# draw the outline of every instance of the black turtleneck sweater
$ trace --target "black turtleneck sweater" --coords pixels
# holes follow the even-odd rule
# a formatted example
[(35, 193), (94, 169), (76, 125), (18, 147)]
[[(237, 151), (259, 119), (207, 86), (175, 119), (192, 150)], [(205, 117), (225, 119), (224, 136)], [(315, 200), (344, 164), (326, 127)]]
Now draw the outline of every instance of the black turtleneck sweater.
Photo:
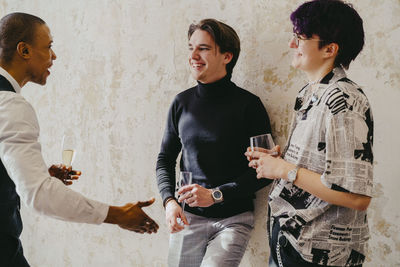
[(262, 103), (258, 97), (234, 84), (228, 75), (215, 83), (207, 84), (198, 83), (198, 85), (179, 94), (175, 98), (169, 110), (166, 127), (157, 162), (157, 183), (163, 202), (170, 197), (174, 197), (175, 187), (175, 171), (177, 155), (182, 151), (180, 170), (192, 172), (193, 182), (207, 188), (219, 187), (223, 194), (224, 201), (206, 208), (185, 206), (185, 210), (194, 214), (206, 217), (225, 218), (254, 209), (253, 204), (254, 192), (270, 183), (267, 179), (257, 180), (255, 170), (248, 167), (248, 162), (244, 154), (249, 144), (249, 137), (271, 132), (268, 115)]

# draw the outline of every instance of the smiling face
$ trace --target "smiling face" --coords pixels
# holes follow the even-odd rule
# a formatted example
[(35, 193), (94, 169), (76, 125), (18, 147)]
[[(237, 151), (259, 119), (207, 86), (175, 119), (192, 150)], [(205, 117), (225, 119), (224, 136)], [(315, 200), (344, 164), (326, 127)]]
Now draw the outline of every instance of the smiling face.
[(53, 62), (56, 58), (55, 54), (51, 47), (53, 42), (50, 30), (46, 24), (41, 24), (36, 27), (35, 31), (35, 38), (32, 44), (28, 44), (29, 56), (27, 72), (27, 77), (29, 81), (42, 85), (46, 84), (47, 78), (50, 74), (49, 68), (52, 66)]
[(295, 68), (299, 69), (305, 72), (310, 82), (315, 82), (321, 79), (334, 68), (334, 63), (338, 53), (339, 47), (336, 43), (330, 43), (323, 46), (319, 47), (320, 40), (319, 36), (314, 34), (311, 38), (306, 38), (306, 36), (299, 35), (300, 37), (297, 45), (295, 38), (292, 38), (289, 44), (290, 48), (294, 49), (294, 51), (291, 65)]
[(219, 80), (224, 77), (227, 73), (226, 69), (226, 65), (230, 62), (232, 58), (232, 54), (228, 52), (224, 53), (220, 53), (220, 49), (211, 36), (208, 32), (198, 29), (191, 36), (189, 42), (189, 62), (191, 73), (194, 79), (201, 82), (206, 84), (214, 82)]
[(324, 49), (319, 47), (319, 38), (317, 35), (313, 35), (309, 40), (304, 36), (300, 35), (303, 39), (299, 39), (299, 45), (296, 45), (296, 41), (295, 38), (292, 38), (289, 44), (290, 48), (294, 49), (294, 51), (291, 65), (295, 68), (300, 69), (307, 73), (312, 72), (318, 71), (318, 70), (324, 63)]

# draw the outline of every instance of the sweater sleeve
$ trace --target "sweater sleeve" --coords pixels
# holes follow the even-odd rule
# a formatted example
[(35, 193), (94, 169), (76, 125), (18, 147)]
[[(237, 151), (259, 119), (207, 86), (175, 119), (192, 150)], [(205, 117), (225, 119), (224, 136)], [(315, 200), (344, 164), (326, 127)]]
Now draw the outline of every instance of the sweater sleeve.
[(168, 114), (166, 126), (163, 137), (159, 154), (158, 155), (156, 167), (156, 176), (158, 188), (161, 195), (162, 200), (164, 204), (167, 199), (174, 196), (175, 186), (175, 176), (176, 160), (182, 146), (179, 138), (179, 134), (177, 125), (177, 111), (178, 103), (176, 98), (170, 107)]
[[(255, 170), (249, 167), (247, 171), (241, 175), (235, 178), (232, 182), (221, 185), (219, 188), (222, 192), (224, 196), (224, 201), (228, 201), (232, 199), (245, 198), (252, 197), (255, 192), (264, 187), (270, 184), (273, 181), (269, 179), (257, 179)], [(271, 133), (271, 128), (270, 124), (269, 117), (265, 108), (258, 96), (254, 101), (250, 102), (245, 112), (246, 129), (248, 129), (247, 133), (248, 133), (249, 140), (251, 136), (254, 136), (267, 133)], [(245, 152), (243, 150), (243, 155)]]

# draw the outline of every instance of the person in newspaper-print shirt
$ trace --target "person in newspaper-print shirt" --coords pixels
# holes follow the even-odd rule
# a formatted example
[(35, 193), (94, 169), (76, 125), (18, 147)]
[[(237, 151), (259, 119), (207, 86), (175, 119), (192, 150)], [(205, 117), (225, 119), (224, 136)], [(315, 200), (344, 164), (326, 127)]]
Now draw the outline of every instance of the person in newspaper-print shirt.
[[(268, 155), (272, 151), (246, 153), (250, 160), (249, 165), (257, 170), (257, 177), (274, 179), (269, 198), (268, 228), (271, 248), (270, 266), (362, 266), (366, 256), (369, 234), (366, 210), (372, 196), (373, 160), (372, 146), (373, 140), (373, 122), (371, 110), (368, 100), (360, 87), (345, 76), (344, 70), (362, 49), (364, 42), (362, 20), (352, 6), (337, 0), (316, 0), (301, 5), (291, 16), (294, 33), (289, 45), (294, 51), (292, 65), (304, 71), (310, 82), (300, 90), (295, 102), (293, 119), (286, 146), (280, 156)], [(273, 149), (279, 153), (279, 145)]]

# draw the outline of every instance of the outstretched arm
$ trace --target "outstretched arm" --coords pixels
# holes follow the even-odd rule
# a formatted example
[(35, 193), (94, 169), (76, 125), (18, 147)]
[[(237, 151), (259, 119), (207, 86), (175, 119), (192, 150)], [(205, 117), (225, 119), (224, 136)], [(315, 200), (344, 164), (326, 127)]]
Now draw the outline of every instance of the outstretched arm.
[(156, 233), (159, 227), (156, 222), (149, 217), (141, 208), (149, 206), (156, 200), (153, 198), (147, 201), (140, 201), (132, 203), (127, 203), (126, 205), (118, 207), (119, 206), (110, 206), (106, 219), (104, 221), (105, 223), (116, 224), (121, 228), (139, 233)]
[[(31, 105), (26, 100), (19, 96), (13, 96), (13, 98), (0, 104), (0, 158), (10, 177), (14, 183), (18, 194), (26, 205), (40, 213), (55, 218), (67, 221), (96, 224), (102, 224), (107, 216), (107, 222), (114, 222), (127, 229), (145, 232), (155, 232), (158, 227), (140, 208), (150, 205), (154, 200), (129, 204), (122, 207), (111, 207), (104, 203), (89, 199), (65, 186), (60, 180), (79, 175), (78, 172), (72, 173), (66, 169), (55, 167), (48, 169), (41, 154), (41, 147), (38, 141), (39, 127), (35, 113)], [(49, 172), (58, 178), (50, 177)], [(135, 225), (145, 225), (140, 228)]]

